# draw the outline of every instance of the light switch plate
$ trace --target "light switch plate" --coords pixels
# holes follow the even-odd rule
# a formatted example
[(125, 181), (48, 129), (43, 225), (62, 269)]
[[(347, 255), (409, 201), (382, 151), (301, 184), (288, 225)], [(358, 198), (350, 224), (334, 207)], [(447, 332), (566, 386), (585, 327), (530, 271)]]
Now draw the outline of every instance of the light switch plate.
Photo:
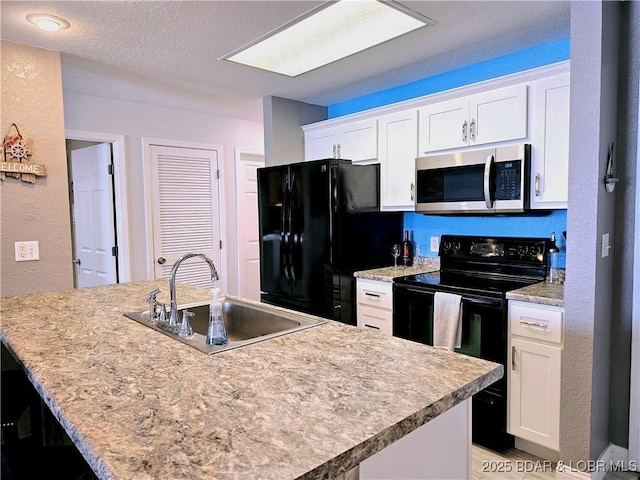
[(39, 241), (25, 241), (23, 242), (15, 242), (15, 262), (28, 261), (32, 261), (39, 260)]
[(439, 250), (439, 237), (437, 236), (431, 236), (430, 239), (430, 251), (433, 252), (438, 252)]
[(609, 255), (609, 251), (611, 247), (610, 244), (609, 233), (606, 233), (602, 235), (601, 249), (601, 257), (604, 258), (608, 256)]

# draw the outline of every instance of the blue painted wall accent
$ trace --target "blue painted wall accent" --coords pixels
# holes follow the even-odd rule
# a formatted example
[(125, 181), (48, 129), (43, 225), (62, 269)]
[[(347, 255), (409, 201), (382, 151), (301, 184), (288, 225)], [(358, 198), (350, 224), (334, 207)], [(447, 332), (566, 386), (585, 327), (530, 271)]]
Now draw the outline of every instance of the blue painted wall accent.
[[(570, 42), (567, 38), (554, 42), (538, 46), (508, 55), (441, 74), (405, 85), (328, 106), (329, 119), (430, 94), (566, 60), (570, 59)], [(413, 213), (405, 213), (403, 219), (404, 229), (411, 230), (411, 237), (415, 245), (424, 247), (429, 257), (438, 255), (429, 251), (430, 237), (445, 234), (455, 234), (535, 237), (548, 237), (555, 231), (560, 252), (561, 267), (565, 266), (566, 240), (561, 233), (566, 230), (567, 220), (566, 210), (556, 210), (548, 215), (506, 216), (429, 216)]]
[(443, 234), (454, 234), (490, 236), (525, 237), (538, 237), (549, 238), (552, 232), (556, 232), (556, 243), (560, 250), (561, 267), (565, 266), (566, 240), (561, 232), (566, 231), (567, 217), (566, 210), (555, 210), (547, 215), (507, 216), (437, 216), (408, 213), (404, 213), (404, 229), (410, 230), (410, 237), (416, 247), (420, 246), (420, 255), (425, 256), (436, 257), (438, 252), (430, 252), (430, 237), (435, 236), (439, 237)]
[(407, 84), (328, 106), (328, 117), (333, 118), (435, 93), (526, 70), (570, 59), (570, 43), (568, 38), (554, 42), (534, 47), (501, 57), (447, 72)]

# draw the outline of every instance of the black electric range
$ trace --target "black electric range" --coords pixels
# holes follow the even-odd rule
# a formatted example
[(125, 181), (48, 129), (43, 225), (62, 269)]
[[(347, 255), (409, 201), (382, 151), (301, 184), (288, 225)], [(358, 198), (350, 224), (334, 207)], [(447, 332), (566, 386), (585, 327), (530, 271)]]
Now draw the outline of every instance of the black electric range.
[[(546, 275), (548, 239), (542, 238), (458, 236), (442, 235), (440, 245), (440, 271), (396, 278), (393, 287), (393, 335), (426, 344), (433, 344), (433, 317), (434, 296), (436, 292), (454, 293), (461, 296), (462, 319), (462, 345), (455, 351), (506, 365), (507, 354), (507, 308), (506, 293), (544, 280)], [(498, 451), (513, 446), (513, 437), (506, 432), (507, 389), (506, 376), (473, 397), (473, 441)]]

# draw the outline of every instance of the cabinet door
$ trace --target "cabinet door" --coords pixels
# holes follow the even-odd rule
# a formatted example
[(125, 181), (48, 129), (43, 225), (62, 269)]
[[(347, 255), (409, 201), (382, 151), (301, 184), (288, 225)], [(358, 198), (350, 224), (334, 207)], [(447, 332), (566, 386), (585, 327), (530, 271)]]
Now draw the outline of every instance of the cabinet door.
[(418, 129), (418, 115), (417, 110), (409, 110), (384, 116), (379, 119), (379, 144), (381, 209), (388, 211), (415, 211), (415, 159), (417, 155)]
[(469, 108), (470, 112), (469, 123), (469, 145), (477, 145), (506, 141), (524, 138), (527, 136), (527, 85), (516, 85), (474, 95), (469, 98)]
[(509, 358), (511, 367), (508, 372), (509, 398), (508, 432), (516, 436), (557, 451), (559, 450), (560, 402), (561, 386), (561, 366), (562, 348), (512, 337)]
[(569, 111), (570, 75), (568, 73), (541, 80), (532, 84), (533, 132), (534, 138), (532, 156), (532, 179), (530, 203), (532, 208), (567, 208), (568, 192), (569, 134)]
[(348, 159), (354, 162), (370, 160), (375, 160), (378, 156), (378, 138), (377, 119), (369, 119), (356, 122), (339, 127), (338, 142), (338, 158)]
[(337, 145), (338, 137), (337, 131), (333, 128), (322, 129), (311, 132), (305, 133), (305, 159), (306, 161), (330, 158), (334, 158), (336, 155), (335, 146)]
[(428, 105), (419, 109), (419, 151), (421, 155), (438, 150), (464, 147), (468, 145), (469, 111), (469, 101), (468, 97), (451, 100)]

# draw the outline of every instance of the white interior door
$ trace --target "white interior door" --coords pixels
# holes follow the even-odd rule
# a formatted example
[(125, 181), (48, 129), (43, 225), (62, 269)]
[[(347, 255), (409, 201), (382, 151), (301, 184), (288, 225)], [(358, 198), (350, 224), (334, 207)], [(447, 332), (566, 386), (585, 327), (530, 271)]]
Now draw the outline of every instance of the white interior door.
[(72, 207), (74, 240), (75, 286), (79, 288), (117, 283), (117, 267), (113, 249), (116, 245), (113, 197), (113, 185), (111, 171), (111, 144), (104, 143), (71, 151)]
[(239, 150), (236, 155), (236, 186), (238, 253), (238, 296), (260, 301), (260, 267), (259, 244), (258, 208), (257, 185), (257, 169), (264, 166), (264, 154), (255, 152)]
[[(181, 256), (187, 253), (202, 253), (212, 259), (221, 275), (220, 212), (218, 177), (219, 151), (200, 149), (151, 145), (152, 214), (154, 273), (156, 278), (168, 278), (172, 267)], [(186, 261), (179, 269), (175, 278), (179, 281), (207, 288), (213, 288), (210, 270), (203, 260), (196, 258)]]

